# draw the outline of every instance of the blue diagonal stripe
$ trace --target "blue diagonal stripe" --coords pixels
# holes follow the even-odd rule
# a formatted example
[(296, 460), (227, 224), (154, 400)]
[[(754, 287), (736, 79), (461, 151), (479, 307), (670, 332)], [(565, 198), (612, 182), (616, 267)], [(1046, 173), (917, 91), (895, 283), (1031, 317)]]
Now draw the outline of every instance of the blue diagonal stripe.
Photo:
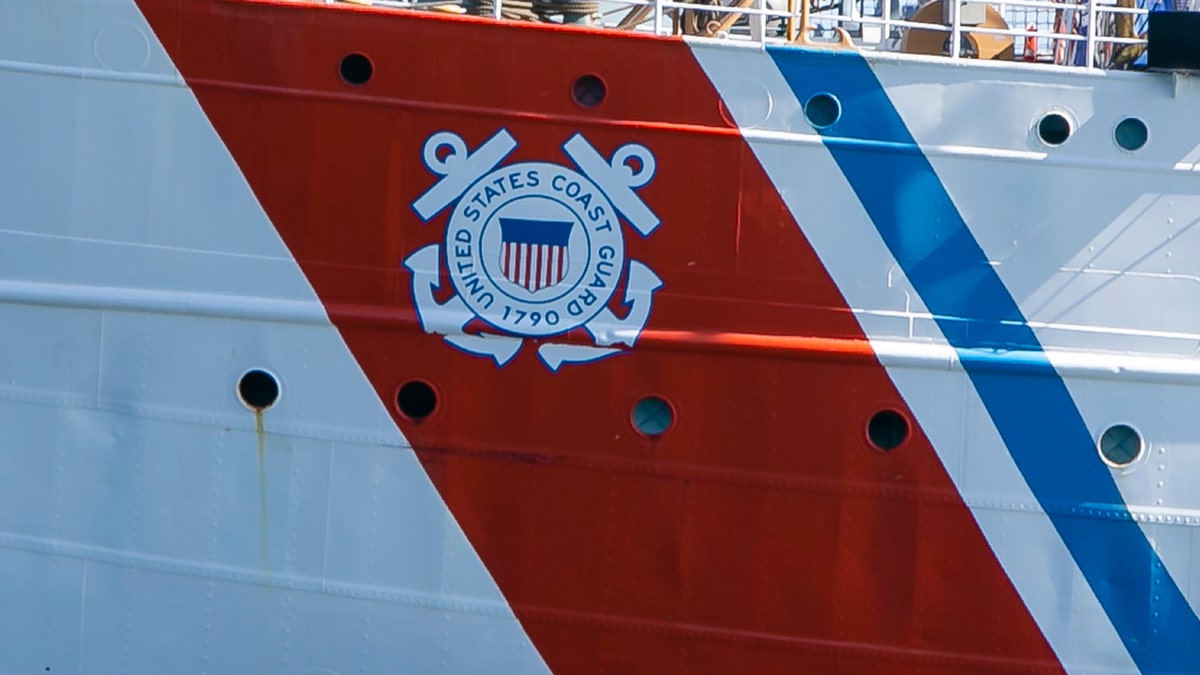
[[(1137, 523), (1133, 521), (1108, 468), (1100, 460), (1092, 438), (1064, 382), (1052, 366), (1019, 307), (992, 266), (866, 61), (858, 54), (778, 48), (768, 50), (799, 102), (826, 91), (839, 99), (843, 113), (838, 123), (821, 131), (825, 144), (893, 255), (963, 363), (965, 369), (1021, 474), (1043, 507), (1138, 667), (1146, 674), (1200, 673), (1200, 622)], [(980, 358), (999, 349), (1022, 352), (1020, 372), (1008, 372)], [(1088, 504), (1117, 508), (1120, 518), (1086, 516)]]

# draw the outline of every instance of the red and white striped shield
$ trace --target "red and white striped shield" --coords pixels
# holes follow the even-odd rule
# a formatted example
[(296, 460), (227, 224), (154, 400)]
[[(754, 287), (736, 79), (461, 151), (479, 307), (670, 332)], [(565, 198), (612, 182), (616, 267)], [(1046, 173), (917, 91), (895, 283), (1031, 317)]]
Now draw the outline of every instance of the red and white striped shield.
[(532, 292), (555, 286), (563, 280), (569, 270), (567, 257), (569, 238), (573, 223), (568, 221), (540, 220), (499, 217), (502, 235), (501, 268), (504, 277)]

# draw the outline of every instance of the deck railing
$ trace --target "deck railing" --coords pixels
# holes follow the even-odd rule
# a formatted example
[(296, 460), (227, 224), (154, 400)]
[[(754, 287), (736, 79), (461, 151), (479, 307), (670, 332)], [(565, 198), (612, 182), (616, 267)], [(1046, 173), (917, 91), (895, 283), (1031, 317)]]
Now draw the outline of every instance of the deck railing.
[(666, 35), (686, 35), (736, 41), (821, 44), (834, 48), (943, 55), (950, 59), (981, 58), (1022, 61), (1085, 68), (1127, 67), (1141, 54), (1147, 41), (1132, 29), (1148, 10), (1117, 5), (1115, 0), (1082, 0), (1078, 2), (1047, 0), (1007, 0), (988, 3), (953, 1), (943, 11), (942, 0), (918, 5), (910, 0), (389, 0), (319, 0), (327, 3), (348, 2), (398, 8), (419, 8), (496, 17), (517, 16), (527, 20), (572, 23)]

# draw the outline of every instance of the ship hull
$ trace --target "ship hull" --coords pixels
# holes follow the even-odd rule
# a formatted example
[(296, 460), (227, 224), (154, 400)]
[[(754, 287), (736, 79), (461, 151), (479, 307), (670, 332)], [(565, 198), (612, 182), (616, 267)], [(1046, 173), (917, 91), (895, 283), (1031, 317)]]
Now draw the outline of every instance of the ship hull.
[[(1200, 216), (1199, 136), (1187, 113), (1200, 94), (1169, 75), (1064, 72), (719, 44), (383, 10), (226, 0), (144, 0), (9, 8), (3, 60), (5, 185), (0, 449), (5, 453), (2, 563), (10, 645), (0, 664), (13, 671), (172, 672), (1189, 672), (1200, 663), (1191, 588), (1196, 464), (1189, 459), (1196, 336), (1190, 225)], [(1139, 433), (1136, 462), (1110, 467), (1096, 446), (1118, 424)], [(1147, 121), (1154, 141), (1135, 154), (1112, 143), (1113, 127), (1128, 116)], [(266, 372), (279, 394), (257, 410), (242, 382), (249, 371)], [(1036, 132), (1048, 112), (1068, 118), (1071, 140), (1051, 147)], [(815, 118), (821, 96), (837, 103), (831, 124)]]

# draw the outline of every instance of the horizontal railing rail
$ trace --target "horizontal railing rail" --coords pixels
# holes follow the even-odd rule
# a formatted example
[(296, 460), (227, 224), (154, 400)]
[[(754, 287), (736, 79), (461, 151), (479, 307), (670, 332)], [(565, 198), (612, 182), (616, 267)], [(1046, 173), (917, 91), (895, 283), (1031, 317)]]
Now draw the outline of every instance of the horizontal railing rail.
[[(575, 24), (648, 33), (764, 43), (789, 43), (818, 44), (862, 50), (943, 55), (951, 59), (978, 58), (1013, 60), (1091, 69), (1129, 66), (1145, 50), (1145, 36), (1134, 33), (1134, 26), (1149, 13), (1143, 8), (1118, 6), (1111, 0), (1056, 1), (1052, 0), (1009, 0), (986, 3), (951, 1), (948, 11), (942, 9), (941, 0), (918, 5), (912, 0), (316, 0), (330, 4), (348, 2), (359, 5), (476, 14), (502, 20), (514, 19)], [(969, 8), (975, 20), (967, 21), (963, 13)], [(977, 43), (987, 38), (987, 50)]]

